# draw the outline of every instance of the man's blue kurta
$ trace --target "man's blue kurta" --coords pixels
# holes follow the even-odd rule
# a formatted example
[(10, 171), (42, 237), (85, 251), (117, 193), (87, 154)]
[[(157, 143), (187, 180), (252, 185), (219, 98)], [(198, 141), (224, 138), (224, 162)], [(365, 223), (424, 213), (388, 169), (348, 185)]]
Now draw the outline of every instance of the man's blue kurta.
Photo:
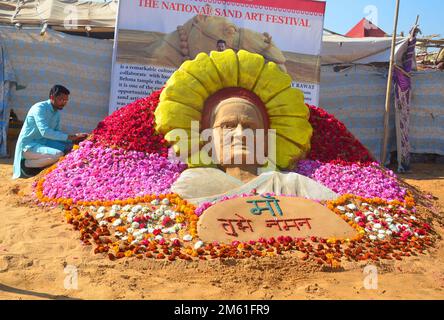
[(27, 151), (30, 148), (40, 145), (50, 145), (51, 140), (54, 141), (59, 141), (68, 142), (68, 134), (64, 133), (60, 131), (60, 114), (58, 110), (55, 111), (49, 99), (38, 103), (32, 106), (27, 115), (20, 133), (16, 146), (13, 171), (13, 179), (22, 177), (21, 166), (21, 162), (23, 158), (23, 152)]

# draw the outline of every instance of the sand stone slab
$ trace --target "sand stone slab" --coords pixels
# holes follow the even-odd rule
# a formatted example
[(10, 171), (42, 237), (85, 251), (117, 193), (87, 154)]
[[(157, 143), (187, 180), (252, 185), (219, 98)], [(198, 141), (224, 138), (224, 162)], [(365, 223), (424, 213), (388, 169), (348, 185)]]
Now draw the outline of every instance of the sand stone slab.
[(308, 199), (292, 197), (275, 196), (277, 197), (253, 196), (242, 198), (236, 198), (218, 203), (205, 210), (198, 221), (197, 228), (199, 238), (204, 241), (217, 241), (223, 243), (230, 243), (235, 240), (242, 241), (257, 240), (262, 237), (266, 238), (283, 236), (300, 237), (308, 237), (313, 236), (327, 238), (347, 239), (357, 236), (357, 231), (344, 221), (332, 211), (318, 203)]

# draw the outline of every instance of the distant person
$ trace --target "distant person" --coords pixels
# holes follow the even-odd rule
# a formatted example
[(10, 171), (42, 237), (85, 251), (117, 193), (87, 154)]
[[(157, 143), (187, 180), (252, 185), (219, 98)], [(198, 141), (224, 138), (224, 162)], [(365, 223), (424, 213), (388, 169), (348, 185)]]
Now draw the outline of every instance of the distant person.
[(60, 131), (60, 112), (68, 102), (70, 93), (68, 89), (60, 85), (56, 85), (51, 88), (49, 95), (49, 100), (36, 103), (32, 106), (27, 115), (20, 133), (17, 143), (15, 154), (13, 172), (13, 179), (24, 177), (29, 177), (39, 173), (42, 169), (51, 165), (58, 161), (63, 155), (71, 150), (72, 144), (84, 140), (88, 135), (84, 133), (79, 133), (70, 135)]
[(225, 40), (220, 39), (220, 40), (217, 41), (217, 50), (220, 52), (225, 51), (227, 49)]

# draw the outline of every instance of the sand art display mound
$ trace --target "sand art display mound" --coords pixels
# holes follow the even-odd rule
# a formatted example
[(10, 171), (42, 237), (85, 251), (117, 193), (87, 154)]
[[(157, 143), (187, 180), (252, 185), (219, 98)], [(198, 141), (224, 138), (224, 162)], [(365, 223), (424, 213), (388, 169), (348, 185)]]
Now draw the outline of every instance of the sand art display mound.
[[(254, 188), (240, 194), (222, 196), (216, 200), (196, 204), (171, 192), (171, 187), (188, 165), (172, 157), (171, 141), (156, 129), (156, 111), (165, 91), (158, 91), (115, 112), (103, 120), (88, 138), (56, 164), (44, 171), (38, 178), (34, 187), (36, 197), (41, 204), (62, 206), (67, 221), (80, 233), (80, 238), (85, 245), (92, 245), (94, 253), (106, 255), (111, 260), (129, 257), (177, 260), (260, 257), (300, 253), (302, 259), (332, 268), (340, 268), (342, 261), (381, 260), (393, 260), (423, 253), (435, 242), (430, 217), (425, 210), (416, 203), (421, 195), (415, 194), (389, 170), (379, 165), (363, 145), (334, 116), (315, 106), (305, 106), (308, 116), (296, 115), (307, 120), (312, 129), (308, 145), (297, 145), (305, 156), (298, 159), (285, 171), (296, 173), (315, 181), (338, 195), (332, 200), (305, 200), (322, 207), (336, 219), (347, 236), (341, 238), (336, 231), (329, 236), (318, 236), (314, 230), (320, 230), (318, 234), (328, 235), (328, 226), (322, 225), (322, 220), (317, 220), (316, 212), (308, 212), (282, 220), (282, 213), (259, 205), (281, 202), (283, 210), (292, 211), (291, 200), (281, 198), (293, 196), (273, 193), (259, 194)], [(218, 206), (230, 208), (229, 201), (243, 201), (246, 206), (252, 204), (257, 208), (247, 208), (258, 218), (264, 218), (270, 230), (277, 230), (257, 237), (259, 231), (253, 232), (250, 238), (240, 240), (226, 236), (248, 232), (253, 221), (238, 212), (224, 212), (227, 216), (217, 219), (221, 224), (215, 232), (225, 233), (225, 240), (200, 239), (199, 230), (209, 230), (202, 226), (205, 215)], [(228, 214), (236, 214), (241, 218), (232, 220)], [(283, 203), (288, 200), (288, 206)]]

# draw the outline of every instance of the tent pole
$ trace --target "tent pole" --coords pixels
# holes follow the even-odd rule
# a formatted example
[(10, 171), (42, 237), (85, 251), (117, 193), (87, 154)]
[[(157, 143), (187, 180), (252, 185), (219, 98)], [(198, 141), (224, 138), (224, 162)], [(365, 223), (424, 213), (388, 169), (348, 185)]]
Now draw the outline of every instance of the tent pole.
[(394, 28), (392, 37), (391, 52), (387, 85), (386, 100), (385, 104), (384, 123), (384, 131), (382, 147), (381, 154), (381, 164), (384, 165), (386, 160), (387, 153), (387, 149), (389, 134), (389, 122), (390, 104), (392, 84), (394, 63), (395, 55), (395, 50), (397, 35), (397, 29), (399, 12), (400, 0), (396, 0), (396, 7), (394, 21)]

